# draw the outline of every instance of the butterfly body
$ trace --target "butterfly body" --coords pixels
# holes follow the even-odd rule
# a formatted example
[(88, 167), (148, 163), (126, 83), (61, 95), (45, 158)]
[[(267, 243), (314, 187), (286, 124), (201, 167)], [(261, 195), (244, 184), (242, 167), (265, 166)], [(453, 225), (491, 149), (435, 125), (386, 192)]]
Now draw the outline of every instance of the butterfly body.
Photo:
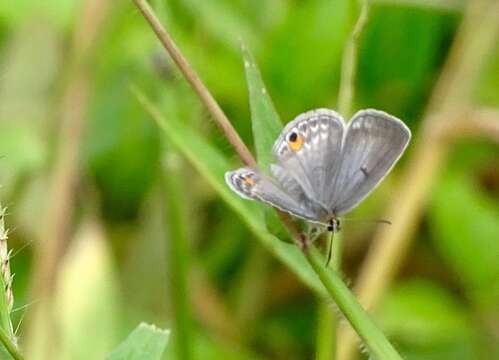
[(362, 201), (382, 180), (401, 156), (407, 146), (411, 136), (410, 131), (402, 121), (381, 111), (370, 109), (358, 111), (347, 126), (338, 112), (327, 109), (318, 109), (303, 113), (287, 124), (273, 146), (274, 164), (270, 165), (270, 176), (257, 169), (243, 168), (225, 173), (225, 178), (229, 187), (241, 197), (263, 202), (312, 223), (320, 224), (335, 230), (339, 226), (338, 217), (349, 211)]

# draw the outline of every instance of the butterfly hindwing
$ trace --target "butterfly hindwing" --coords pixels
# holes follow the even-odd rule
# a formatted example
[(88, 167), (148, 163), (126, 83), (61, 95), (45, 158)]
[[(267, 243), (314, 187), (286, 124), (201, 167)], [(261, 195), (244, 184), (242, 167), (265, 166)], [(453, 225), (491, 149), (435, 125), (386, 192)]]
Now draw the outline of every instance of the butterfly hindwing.
[(301, 197), (303, 193), (297, 187), (295, 193), (288, 193), (270, 177), (256, 170), (249, 168), (240, 168), (240, 169), (228, 172), (225, 175), (226, 182), (231, 189), (239, 195), (244, 198), (263, 202), (300, 218), (310, 221), (316, 221), (323, 216), (320, 209), (315, 209), (312, 203)]

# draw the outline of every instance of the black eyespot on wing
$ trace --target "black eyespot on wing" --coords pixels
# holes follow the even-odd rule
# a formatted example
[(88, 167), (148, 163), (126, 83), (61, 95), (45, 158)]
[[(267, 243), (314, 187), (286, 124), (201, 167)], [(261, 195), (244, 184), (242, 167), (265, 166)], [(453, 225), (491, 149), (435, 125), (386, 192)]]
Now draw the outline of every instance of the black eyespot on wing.
[(291, 142), (296, 142), (298, 137), (297, 133), (295, 132), (291, 132), (293, 133), (290, 133), (288, 140)]

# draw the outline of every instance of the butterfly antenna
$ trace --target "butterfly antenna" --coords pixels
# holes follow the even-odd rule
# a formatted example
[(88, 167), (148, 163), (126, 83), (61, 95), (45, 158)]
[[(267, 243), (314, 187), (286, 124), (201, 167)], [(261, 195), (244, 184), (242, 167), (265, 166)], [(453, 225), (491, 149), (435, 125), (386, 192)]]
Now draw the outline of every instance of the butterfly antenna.
[(392, 223), (391, 221), (384, 219), (366, 219), (348, 218), (344, 218), (341, 220), (346, 221), (365, 222), (371, 223), (384, 224), (391, 225)]
[(329, 264), (331, 260), (332, 256), (332, 247), (334, 234), (334, 230), (333, 232), (332, 230), (329, 243), (329, 247), (327, 259), (325, 266), (328, 267)]

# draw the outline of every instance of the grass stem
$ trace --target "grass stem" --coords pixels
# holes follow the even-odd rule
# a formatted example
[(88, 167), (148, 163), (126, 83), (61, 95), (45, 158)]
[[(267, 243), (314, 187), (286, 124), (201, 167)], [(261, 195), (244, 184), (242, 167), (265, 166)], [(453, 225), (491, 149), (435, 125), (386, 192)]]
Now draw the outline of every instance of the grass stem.
[(180, 51), (172, 38), (163, 26), (146, 0), (133, 0), (155, 33), (162, 44), (176, 64), (199, 98), (212, 116), (217, 125), (219, 126), (244, 163), (249, 166), (256, 166), (256, 161), (231, 124), (229, 120), (221, 108), (195, 71)]
[(328, 293), (348, 320), (359, 336), (360, 336), (372, 355), (377, 359), (390, 360), (401, 360), (400, 356), (383, 334), (370, 319), (367, 314), (343, 281), (336, 271), (330, 271), (324, 266), (323, 259), (314, 247), (310, 246), (304, 252), (307, 259), (325, 286)]

